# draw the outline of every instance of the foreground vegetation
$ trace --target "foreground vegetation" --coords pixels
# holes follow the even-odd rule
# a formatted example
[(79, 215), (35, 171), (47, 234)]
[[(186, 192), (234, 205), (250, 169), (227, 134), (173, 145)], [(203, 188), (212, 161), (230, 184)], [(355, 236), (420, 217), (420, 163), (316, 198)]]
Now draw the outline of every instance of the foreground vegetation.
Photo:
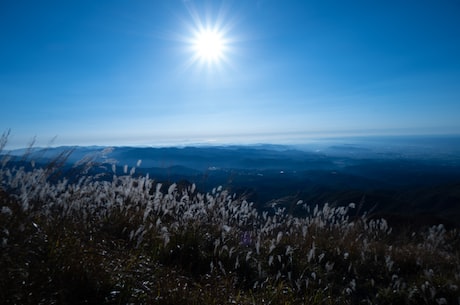
[(30, 164), (30, 168), (8, 166), (5, 157), (0, 170), (0, 271), (0, 300), (5, 304), (329, 304), (460, 304), (460, 233), (456, 230), (447, 230), (441, 225), (414, 232), (402, 230), (394, 232), (384, 219), (371, 219), (365, 216), (355, 217), (357, 208), (353, 203), (346, 207), (310, 206), (299, 201), (297, 206), (305, 211), (305, 217), (295, 217), (274, 205), (270, 211), (258, 211), (251, 204), (219, 188), (207, 194), (200, 194), (194, 186), (162, 185), (147, 177), (134, 177), (135, 168), (119, 173), (113, 167), (113, 177), (105, 181), (90, 175), (82, 175), (78, 181), (68, 181), (65, 175), (56, 175), (61, 163), (55, 162), (44, 169)]

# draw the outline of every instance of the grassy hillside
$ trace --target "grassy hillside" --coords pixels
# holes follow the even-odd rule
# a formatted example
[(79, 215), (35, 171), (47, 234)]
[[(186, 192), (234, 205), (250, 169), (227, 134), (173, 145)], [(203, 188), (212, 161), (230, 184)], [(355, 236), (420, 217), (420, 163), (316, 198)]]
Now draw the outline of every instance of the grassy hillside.
[(441, 224), (414, 232), (406, 230), (393, 231), (384, 219), (370, 219), (365, 216), (356, 217), (359, 207), (352, 203), (344, 207), (310, 206), (298, 201), (297, 207), (306, 210), (306, 217), (295, 217), (274, 204), (271, 212), (260, 212), (250, 203), (219, 188), (205, 194), (199, 193), (194, 186), (162, 185), (147, 177), (134, 177), (135, 168), (126, 170), (132, 175), (114, 172), (111, 181), (99, 181), (97, 177), (82, 175), (80, 181), (70, 182), (59, 173), (62, 162), (58, 159), (45, 168), (6, 167), (5, 159), (0, 170), (0, 248), (0, 300), (5, 304), (460, 304), (460, 233), (455, 230), (448, 230)]

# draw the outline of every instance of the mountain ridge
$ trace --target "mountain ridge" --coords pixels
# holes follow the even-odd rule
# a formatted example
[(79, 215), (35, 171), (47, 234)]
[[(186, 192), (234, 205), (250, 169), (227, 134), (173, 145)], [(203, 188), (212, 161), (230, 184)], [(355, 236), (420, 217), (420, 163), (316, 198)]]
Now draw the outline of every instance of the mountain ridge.
[[(352, 201), (359, 201), (363, 198), (368, 198), (365, 203), (367, 210), (376, 207), (378, 213), (409, 214), (414, 211), (421, 214), (430, 213), (437, 217), (454, 220), (454, 215), (460, 215), (460, 196), (456, 190), (460, 182), (460, 163), (456, 156), (445, 159), (435, 156), (413, 157), (403, 156), (401, 151), (393, 151), (397, 154), (380, 153), (368, 147), (357, 147), (355, 143), (352, 150), (347, 150), (348, 145), (342, 145), (342, 154), (338, 154), (337, 143), (330, 147), (326, 146), (320, 151), (301, 149), (291, 146), (271, 145), (242, 146), (238, 145), (203, 147), (134, 147), (126, 146), (110, 148), (104, 147), (63, 147), (43, 149), (32, 148), (28, 154), (22, 156), (27, 150), (10, 152), (12, 164), (30, 159), (44, 166), (55, 156), (66, 151), (73, 152), (66, 161), (69, 168), (80, 160), (90, 161), (100, 165), (96, 172), (105, 174), (110, 179), (113, 164), (118, 175), (125, 173), (125, 165), (131, 168), (135, 167), (135, 175), (146, 175), (164, 182), (188, 181), (195, 183), (204, 193), (219, 185), (233, 192), (244, 195), (262, 209), (270, 202), (278, 200), (291, 209), (298, 200), (318, 204), (329, 203), (345, 205)], [(361, 157), (355, 155), (356, 150), (360, 152)], [(285, 198), (291, 198), (289, 203)]]

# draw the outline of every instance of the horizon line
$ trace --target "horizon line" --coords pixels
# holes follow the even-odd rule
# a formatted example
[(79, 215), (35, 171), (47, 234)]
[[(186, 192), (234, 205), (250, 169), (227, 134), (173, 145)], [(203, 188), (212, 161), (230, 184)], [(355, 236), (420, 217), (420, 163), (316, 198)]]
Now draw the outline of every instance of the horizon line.
[(296, 142), (294, 139), (283, 139), (281, 138), (264, 141), (257, 141), (257, 139), (251, 139), (247, 136), (238, 141), (234, 140), (239, 136), (226, 136), (227, 139), (231, 138), (234, 141), (223, 141), (220, 139), (193, 139), (162, 141), (158, 141), (154, 144), (142, 142), (140, 141), (136, 143), (124, 141), (120, 141), (120, 143), (103, 143), (99, 144), (89, 143), (80, 143), (76, 144), (64, 143), (54, 145), (54, 142), (51, 142), (46, 145), (35, 145), (35, 138), (27, 145), (22, 146), (17, 144), (10, 147), (8, 140), (4, 148), (0, 152), (31, 149), (64, 148), (62, 147), (81, 148), (89, 147), (96, 148), (115, 148), (120, 147), (151, 148), (162, 148), (175, 147), (179, 148), (194, 147), (254, 146), (272, 145), (281, 146), (299, 146), (313, 144), (316, 142), (337, 141), (349, 139), (353, 139), (357, 140), (362, 139), (392, 138), (396, 139), (407, 138), (447, 138), (451, 137), (455, 138), (460, 137), (460, 133), (418, 133), (396, 134), (387, 134), (357, 134), (341, 135), (337, 134), (331, 135), (320, 135), (298, 138)]

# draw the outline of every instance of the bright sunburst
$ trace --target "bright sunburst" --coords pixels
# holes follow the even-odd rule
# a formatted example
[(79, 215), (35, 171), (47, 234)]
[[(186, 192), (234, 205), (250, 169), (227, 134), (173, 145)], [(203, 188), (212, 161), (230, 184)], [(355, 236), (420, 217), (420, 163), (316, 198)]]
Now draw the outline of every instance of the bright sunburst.
[(216, 62), (222, 59), (224, 54), (225, 48), (225, 40), (222, 34), (216, 30), (211, 30), (208, 29), (197, 32), (194, 40), (193, 47), (196, 53), (196, 56), (201, 60), (209, 62)]
[[(210, 71), (222, 70), (223, 66), (230, 64), (229, 56), (232, 49), (232, 40), (229, 32), (234, 25), (226, 19), (226, 7), (222, 7), (215, 13), (211, 9), (206, 7), (202, 10), (198, 9), (191, 4), (187, 4), (187, 10), (190, 18), (186, 23), (189, 32), (188, 36), (184, 36), (182, 40), (186, 42), (188, 46), (186, 51), (190, 52), (190, 58), (186, 64), (186, 68), (196, 66), (199, 70), (204, 69)], [(205, 13), (200, 14), (201, 11)]]

